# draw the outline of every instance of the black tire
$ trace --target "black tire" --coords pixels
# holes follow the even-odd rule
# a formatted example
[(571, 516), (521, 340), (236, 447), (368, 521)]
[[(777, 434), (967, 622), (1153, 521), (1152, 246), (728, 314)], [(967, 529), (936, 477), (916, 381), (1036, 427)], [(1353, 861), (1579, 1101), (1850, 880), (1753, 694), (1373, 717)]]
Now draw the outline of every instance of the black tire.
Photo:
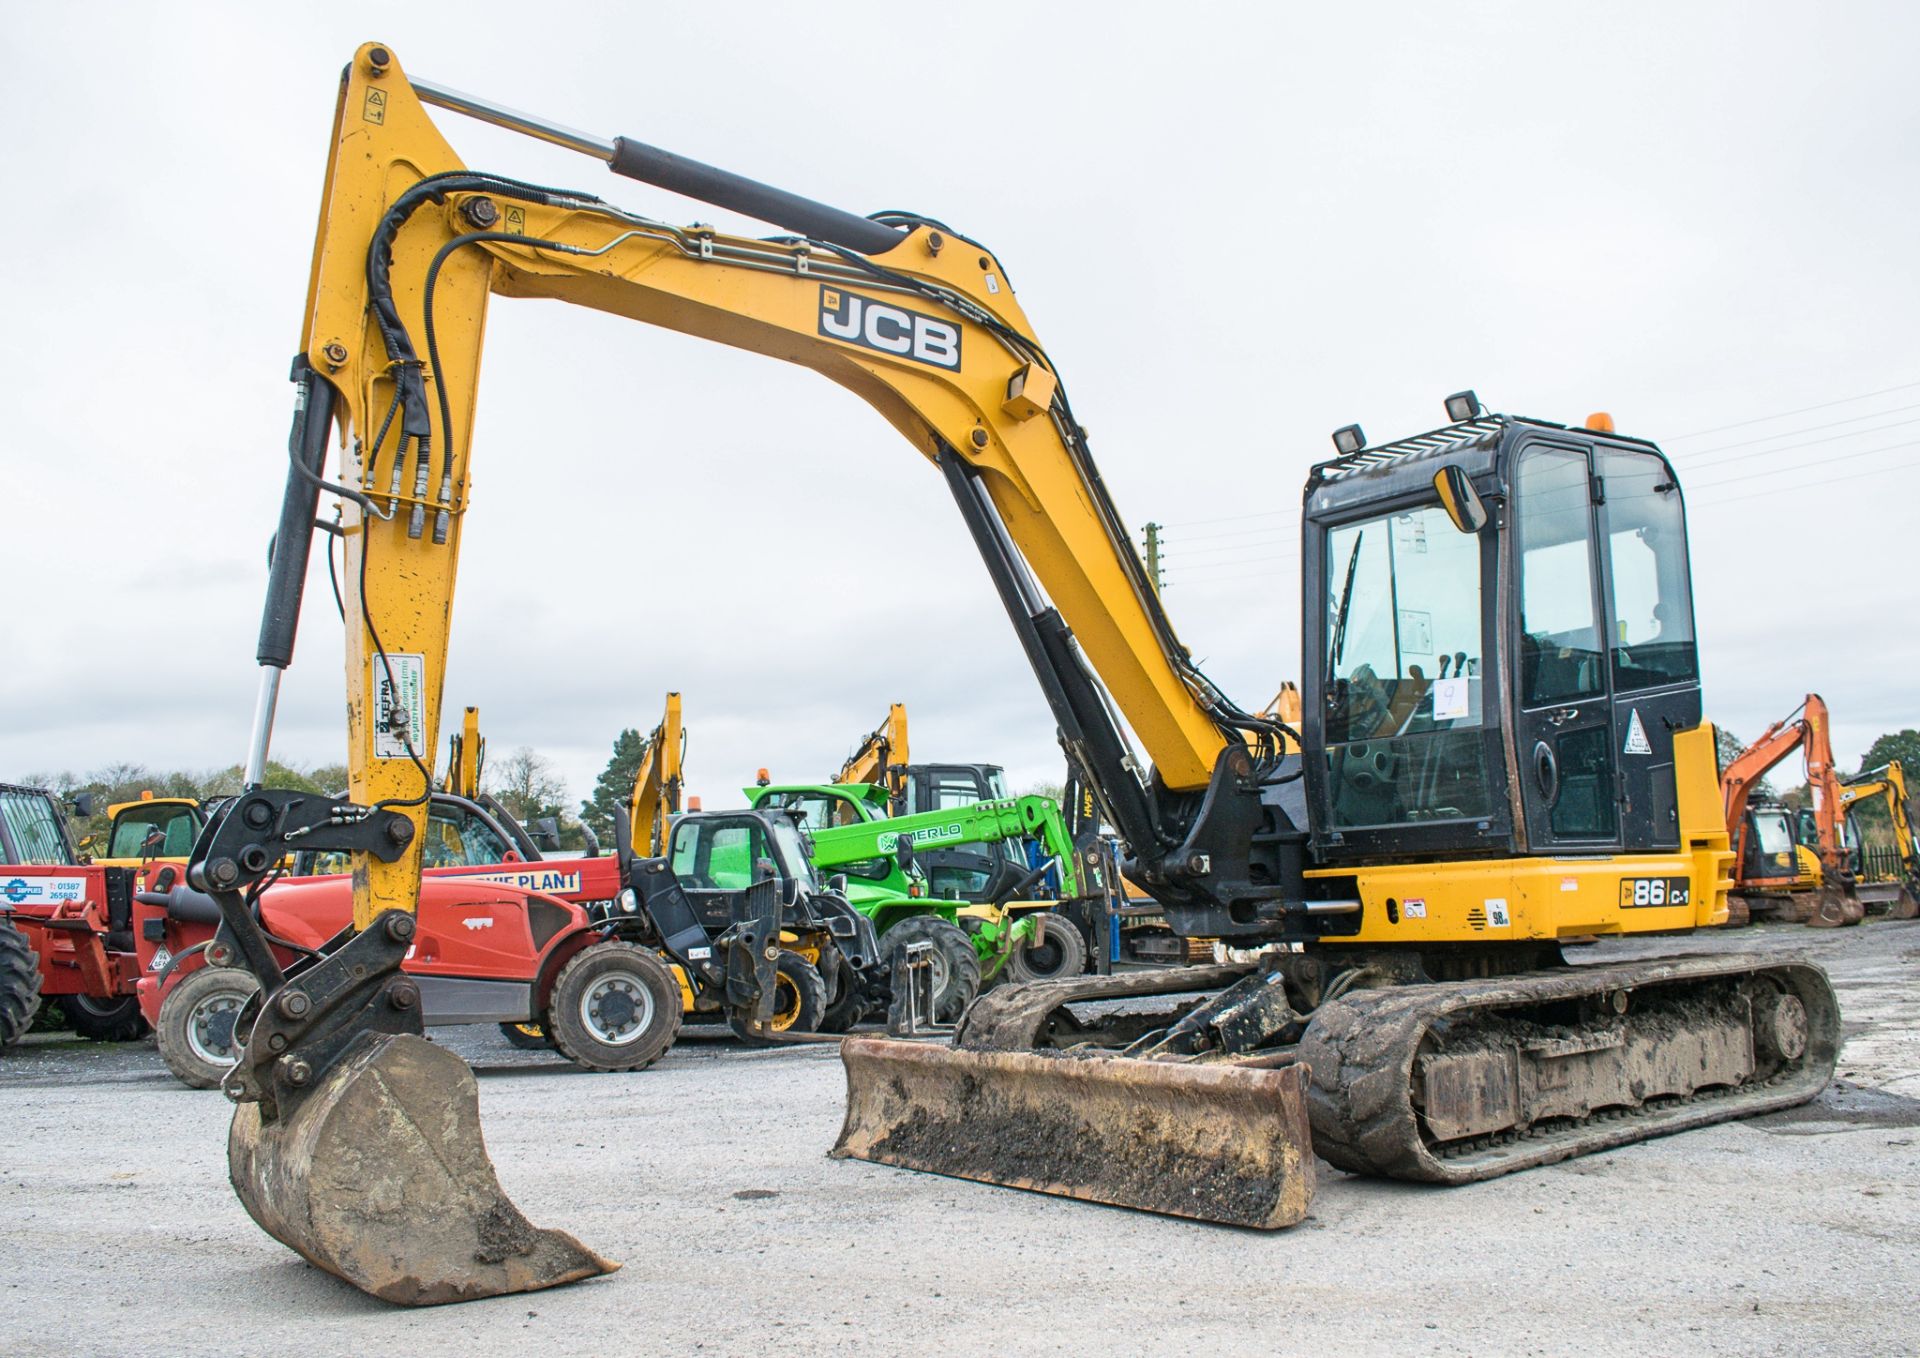
[(775, 1045), (769, 1034), (808, 1033), (818, 1032), (827, 1007), (825, 983), (812, 963), (796, 953), (782, 951), (776, 962), (776, 994), (774, 1015), (763, 1030), (738, 1011), (729, 1012), (728, 1021), (732, 1033), (744, 1043), (757, 1046)]
[(890, 976), (896, 971), (900, 956), (909, 942), (926, 942), (933, 945), (935, 1020), (943, 1023), (956, 1021), (978, 993), (982, 981), (978, 956), (968, 935), (956, 925), (936, 916), (923, 915), (910, 917), (891, 926), (880, 939), (881, 951), (887, 962)]
[(1004, 976), (1013, 984), (1076, 977), (1085, 970), (1087, 955), (1086, 941), (1072, 921), (1063, 916), (1045, 913), (1035, 916), (1039, 937), (1033, 942), (1016, 948), (1005, 965)]
[(39, 1008), (41, 980), (36, 955), (26, 939), (6, 917), (0, 917), (0, 1050), (10, 1046), (29, 1029)]
[(62, 996), (60, 1003), (69, 1023), (76, 1033), (91, 1040), (110, 1042), (127, 1042), (143, 1037), (149, 1031), (136, 996), (126, 996), (104, 1001), (81, 995)]
[(653, 951), (632, 944), (608, 941), (585, 948), (566, 963), (557, 977), (542, 1027), (556, 1050), (580, 1066), (597, 1071), (634, 1071), (654, 1064), (673, 1046), (680, 1028), (683, 1008), (680, 988), (672, 973)]
[(860, 1018), (863, 1010), (858, 979), (850, 963), (836, 951), (833, 955), (833, 998), (827, 1004), (821, 1016), (817, 1031), (828, 1034), (843, 1034), (849, 1031)]
[(218, 1088), (245, 1045), (238, 1023), (243, 1009), (258, 991), (258, 979), (242, 968), (203, 966), (186, 975), (169, 990), (163, 1002), (156, 1027), (157, 1046), (165, 1064), (177, 1078), (194, 1089)]
[(497, 1024), (501, 1034), (511, 1046), (519, 1050), (548, 1051), (555, 1049), (544, 1029), (537, 1023), (503, 1023)]

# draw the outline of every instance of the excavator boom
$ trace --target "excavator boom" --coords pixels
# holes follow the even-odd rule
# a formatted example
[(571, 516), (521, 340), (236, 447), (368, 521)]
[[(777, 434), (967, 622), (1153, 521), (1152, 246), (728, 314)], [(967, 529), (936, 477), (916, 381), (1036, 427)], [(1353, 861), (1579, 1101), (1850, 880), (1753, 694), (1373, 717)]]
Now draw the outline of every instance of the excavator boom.
[(679, 692), (667, 693), (663, 720), (648, 734), (628, 805), (631, 843), (651, 858), (664, 855), (672, 817), (680, 812), (684, 782), (683, 769), (686, 735), (682, 722), (682, 700)]
[(860, 746), (846, 761), (831, 781), (835, 783), (869, 783), (887, 788), (897, 813), (905, 811), (906, 773), (910, 761), (909, 732), (907, 710), (903, 703), (892, 703), (884, 722), (864, 738)]

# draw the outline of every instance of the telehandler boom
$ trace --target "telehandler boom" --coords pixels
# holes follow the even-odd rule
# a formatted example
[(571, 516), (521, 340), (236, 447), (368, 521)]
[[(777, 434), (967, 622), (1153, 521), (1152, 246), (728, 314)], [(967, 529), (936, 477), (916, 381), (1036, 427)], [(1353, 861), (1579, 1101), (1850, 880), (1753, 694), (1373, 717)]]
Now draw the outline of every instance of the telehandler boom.
[[(1718, 957), (1563, 968), (1555, 941), (1572, 934), (1680, 931), (1724, 919), (1727, 842), (1713, 791), (1713, 731), (1701, 721), (1679, 490), (1665, 457), (1643, 441), (1484, 413), (1466, 392), (1448, 428), (1373, 450), (1351, 429), (1307, 489), (1303, 764), (1284, 759), (1284, 724), (1240, 708), (1203, 675), (1171, 629), (1059, 379), (992, 252), (938, 222), (900, 212), (861, 218), (632, 141), (582, 135), (406, 75), (385, 45), (365, 45), (342, 78), (299, 358), (288, 476), (258, 656), (263, 672), (246, 783), (197, 843), (190, 872), (210, 892), (264, 995), (245, 1055), (230, 1077), (232, 1180), (258, 1222), (319, 1265), (394, 1301), (437, 1302), (554, 1285), (613, 1267), (564, 1233), (534, 1229), (503, 1195), (481, 1146), (472, 1073), (419, 1036), (417, 1000), (400, 970), (420, 881), (419, 836), (436, 742), (486, 308), (490, 295), (560, 299), (809, 366), (867, 401), (940, 471), (970, 528), (1075, 765), (1178, 933), (1298, 946), (1256, 966), (1185, 969), (1174, 989), (1193, 993), (1176, 1020), (1090, 1017), (1075, 1004), (1170, 987), (1164, 978), (1118, 977), (1005, 988), (973, 1006), (955, 1049), (849, 1039), (846, 1154), (1210, 1219), (1281, 1226), (1307, 1211), (1314, 1148), (1346, 1167), (1454, 1183), (1811, 1098), (1830, 1074), (1839, 1023), (1825, 975), (1793, 960)], [(261, 786), (280, 672), (290, 663), (301, 585), (321, 491), (344, 500), (350, 798), (307, 798)], [(604, 159), (613, 170), (786, 228), (771, 240), (666, 224), (577, 193), (465, 169), (426, 115), (428, 101)], [(289, 843), (353, 852), (356, 934), (319, 960), (282, 973), (248, 906)], [(1637, 559), (1633, 594), (1592, 588), (1595, 536)], [(324, 456), (336, 429), (345, 453), (329, 481)], [(1085, 1049), (1064, 1061), (1031, 1054), (1036, 1045)]]

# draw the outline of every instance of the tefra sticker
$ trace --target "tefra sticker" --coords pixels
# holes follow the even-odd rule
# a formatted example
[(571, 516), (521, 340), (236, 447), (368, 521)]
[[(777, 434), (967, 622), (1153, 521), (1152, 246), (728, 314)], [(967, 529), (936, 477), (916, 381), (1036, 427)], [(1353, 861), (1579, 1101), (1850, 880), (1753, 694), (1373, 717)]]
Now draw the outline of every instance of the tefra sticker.
[[(374, 757), (382, 759), (408, 759), (413, 757), (408, 744), (409, 737), (418, 742), (424, 729), (425, 705), (424, 701), (425, 667), (423, 654), (388, 653), (384, 659), (377, 653), (371, 660), (374, 683)], [(406, 726), (395, 729), (390, 715), (397, 706), (405, 715)]]
[(1511, 924), (1506, 898), (1490, 898), (1485, 901), (1485, 907), (1488, 926), (1492, 928), (1510, 928)]

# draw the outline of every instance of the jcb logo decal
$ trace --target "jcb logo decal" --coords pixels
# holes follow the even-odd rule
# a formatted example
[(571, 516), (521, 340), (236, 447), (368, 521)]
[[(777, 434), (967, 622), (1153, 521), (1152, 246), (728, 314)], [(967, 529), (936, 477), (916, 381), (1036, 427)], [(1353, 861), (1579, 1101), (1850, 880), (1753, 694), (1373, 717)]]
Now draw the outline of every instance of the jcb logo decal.
[(818, 330), (821, 335), (957, 372), (961, 365), (961, 332), (956, 324), (840, 289), (822, 286)]

